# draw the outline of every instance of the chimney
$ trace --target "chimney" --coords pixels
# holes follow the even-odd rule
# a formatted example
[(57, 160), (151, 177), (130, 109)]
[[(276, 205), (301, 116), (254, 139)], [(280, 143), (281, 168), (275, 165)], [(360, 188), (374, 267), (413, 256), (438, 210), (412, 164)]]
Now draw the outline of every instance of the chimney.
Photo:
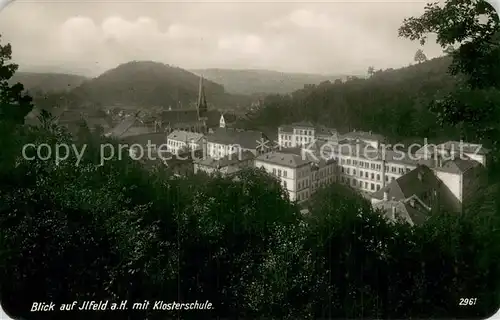
[(388, 200), (388, 192), (386, 189), (383, 194), (383, 200), (386, 201)]

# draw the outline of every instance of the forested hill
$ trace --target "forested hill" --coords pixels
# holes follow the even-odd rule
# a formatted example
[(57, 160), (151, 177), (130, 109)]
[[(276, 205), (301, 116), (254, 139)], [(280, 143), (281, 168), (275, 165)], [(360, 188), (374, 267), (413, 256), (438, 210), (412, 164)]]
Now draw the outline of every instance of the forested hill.
[[(77, 108), (111, 106), (135, 106), (143, 108), (158, 106), (162, 107), (183, 108), (191, 107), (197, 102), (200, 77), (186, 70), (161, 63), (149, 61), (132, 61), (107, 71), (95, 78), (87, 80), (80, 85), (67, 92), (48, 93), (38, 93), (33, 95), (37, 106), (48, 110), (61, 107)], [(224, 109), (233, 109), (238, 106), (245, 107), (249, 106), (254, 98), (242, 95), (228, 94), (222, 85), (208, 80), (204, 80), (204, 87), (208, 103), (213, 107)]]
[(25, 89), (30, 92), (41, 92), (45, 93), (50, 92), (55, 92), (68, 91), (82, 84), (88, 78), (81, 76), (69, 74), (55, 73), (18, 72), (17, 71), (9, 81), (10, 85), (18, 82), (22, 83)]
[[(71, 94), (89, 103), (105, 105), (120, 105), (157, 106), (176, 107), (180, 105), (186, 106), (196, 101), (199, 87), (199, 77), (183, 69), (151, 61), (133, 61), (121, 65), (108, 71), (72, 90)], [(204, 84), (207, 97), (219, 96), (224, 94), (224, 88), (220, 85), (207, 80)]]
[(436, 123), (435, 116), (428, 109), (429, 102), (440, 97), (451, 90), (455, 85), (457, 80), (447, 73), (451, 60), (447, 57), (442, 57), (400, 69), (378, 70), (368, 79), (352, 78), (346, 81), (325, 82), (319, 85), (310, 85), (289, 95), (271, 95), (266, 97), (261, 108), (252, 111), (242, 125), (249, 127), (269, 128), (296, 121), (307, 120), (334, 127), (343, 131), (355, 129), (362, 130), (371, 130), (385, 135), (395, 141), (410, 139), (417, 137), (438, 138), (456, 137), (456, 132), (451, 128), (439, 129)]
[(204, 69), (192, 70), (193, 73), (201, 75), (215, 82), (222, 84), (228, 92), (238, 94), (248, 94), (271, 93), (284, 94), (292, 92), (301, 88), (306, 84), (318, 84), (324, 81), (331, 80), (344, 77), (342, 76), (296, 73), (289, 73), (267, 70), (251, 70), (219, 69), (215, 68), (213, 69)]

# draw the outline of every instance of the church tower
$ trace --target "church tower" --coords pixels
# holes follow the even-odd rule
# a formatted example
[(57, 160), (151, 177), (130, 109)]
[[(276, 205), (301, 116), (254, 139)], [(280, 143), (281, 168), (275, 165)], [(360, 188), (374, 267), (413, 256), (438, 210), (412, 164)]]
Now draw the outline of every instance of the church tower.
[(201, 119), (205, 118), (208, 110), (205, 93), (203, 83), (203, 77), (200, 77), (198, 98), (197, 107), (198, 118)]

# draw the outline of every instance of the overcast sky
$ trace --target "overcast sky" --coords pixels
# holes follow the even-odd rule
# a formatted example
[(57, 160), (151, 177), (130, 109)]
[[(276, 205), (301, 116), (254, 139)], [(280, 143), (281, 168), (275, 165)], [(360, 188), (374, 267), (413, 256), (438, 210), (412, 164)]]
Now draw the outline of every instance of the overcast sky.
[[(133, 60), (154, 60), (188, 69), (199, 68), (268, 69), (282, 71), (333, 74), (364, 73), (371, 64), (377, 69), (404, 66), (412, 62), (415, 51), (420, 47), (418, 43), (399, 38), (396, 31), (405, 17), (421, 15), (426, 1), (409, 1), (377, 2), (373, 1), (317, 2), (240, 2), (220, 1), (216, 2), (200, 1), (187, 3), (162, 1), (63, 1), (17, 0), (0, 13), (0, 31), (4, 42), (9, 41), (13, 47), (15, 61), (25, 70), (69, 72), (94, 76), (121, 63)], [(441, 55), (443, 50), (434, 44), (428, 44), (423, 49), (429, 58)]]

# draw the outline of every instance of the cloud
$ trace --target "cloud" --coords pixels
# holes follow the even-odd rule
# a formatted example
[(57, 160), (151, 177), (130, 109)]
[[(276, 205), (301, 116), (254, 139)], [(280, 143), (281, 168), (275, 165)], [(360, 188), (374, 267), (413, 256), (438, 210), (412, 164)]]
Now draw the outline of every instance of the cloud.
[[(186, 68), (222, 67), (229, 68), (264, 68), (300, 72), (347, 73), (363, 71), (370, 65), (380, 68), (395, 67), (408, 64), (419, 45), (397, 37), (397, 29), (404, 17), (419, 14), (424, 7), (424, 3), (310, 3), (281, 2), (277, 3), (229, 3), (225, 2), (181, 3), (113, 3), (19, 2), (7, 7), (2, 13), (0, 24), (4, 40), (12, 43), (16, 62), (26, 69), (42, 69), (84, 73), (90, 75), (95, 75), (130, 60), (154, 60)], [(440, 49), (432, 46), (424, 49), (429, 58), (441, 53)]]

